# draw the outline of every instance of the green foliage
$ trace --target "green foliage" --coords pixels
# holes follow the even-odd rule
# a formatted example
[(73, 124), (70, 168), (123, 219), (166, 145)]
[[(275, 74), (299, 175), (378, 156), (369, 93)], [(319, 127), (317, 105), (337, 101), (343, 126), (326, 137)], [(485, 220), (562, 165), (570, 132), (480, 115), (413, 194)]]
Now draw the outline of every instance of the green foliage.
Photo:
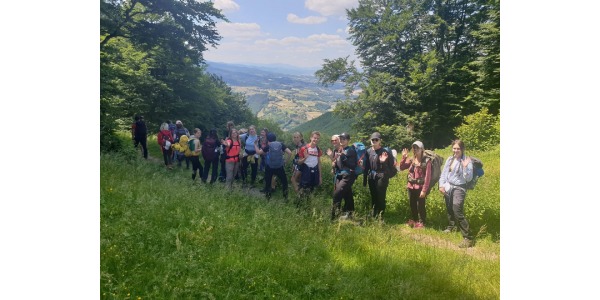
[(471, 115), (465, 116), (464, 121), (459, 127), (455, 128), (455, 135), (464, 142), (466, 149), (479, 150), (488, 150), (495, 146), (499, 145), (500, 141), (500, 117), (489, 114), (487, 108), (481, 109), (481, 111)]
[[(353, 118), (349, 119), (342, 119), (339, 115), (332, 112), (326, 112), (318, 117), (307, 122), (289, 131), (294, 132), (298, 131), (302, 133), (306, 137), (314, 130), (320, 131), (322, 140), (327, 140), (327, 143), (329, 143), (329, 139), (332, 135), (337, 134), (344, 132), (348, 132), (352, 136), (356, 133), (352, 128), (352, 124), (356, 122), (356, 119)], [(305, 141), (309, 141), (306, 138)]]
[(401, 138), (403, 143), (411, 137), (418, 138), (431, 147), (442, 147), (446, 145), (455, 127), (459, 125), (465, 115), (475, 113), (486, 106), (494, 116), (499, 113), (499, 1), (493, 0), (469, 0), (449, 2), (440, 2), (420, 0), (367, 0), (360, 2), (358, 7), (348, 11), (351, 40), (356, 47), (364, 72), (358, 72), (351, 62), (346, 59), (325, 60), (323, 68), (316, 73), (320, 83), (326, 85), (339, 80), (345, 82), (349, 96), (356, 86), (360, 87), (360, 95), (355, 100), (349, 97), (336, 106), (336, 111), (345, 115), (358, 117), (354, 128), (363, 135), (383, 125), (399, 127), (386, 129)]

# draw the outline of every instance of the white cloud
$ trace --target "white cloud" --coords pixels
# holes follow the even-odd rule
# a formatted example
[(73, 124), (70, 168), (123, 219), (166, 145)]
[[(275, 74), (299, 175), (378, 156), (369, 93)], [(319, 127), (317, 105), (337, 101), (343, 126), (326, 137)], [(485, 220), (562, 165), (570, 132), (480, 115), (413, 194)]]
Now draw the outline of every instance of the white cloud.
[(240, 7), (235, 1), (229, 0), (215, 0), (214, 2), (214, 6), (215, 8), (223, 10), (225, 12), (229, 12), (236, 11), (240, 9)]
[(326, 17), (315, 16), (311, 16), (303, 18), (301, 18), (296, 15), (290, 12), (287, 16), (287, 21), (291, 23), (300, 24), (318, 24), (323, 23), (327, 21)]
[(231, 23), (221, 22), (217, 24), (217, 29), (220, 35), (224, 38), (230, 38), (236, 40), (245, 40), (262, 37), (266, 35), (260, 32), (260, 25), (253, 23)]
[(339, 16), (345, 16), (345, 9), (348, 9), (358, 7), (358, 0), (305, 0), (305, 7), (310, 10), (315, 11), (319, 13), (324, 16), (330, 16), (334, 15)]

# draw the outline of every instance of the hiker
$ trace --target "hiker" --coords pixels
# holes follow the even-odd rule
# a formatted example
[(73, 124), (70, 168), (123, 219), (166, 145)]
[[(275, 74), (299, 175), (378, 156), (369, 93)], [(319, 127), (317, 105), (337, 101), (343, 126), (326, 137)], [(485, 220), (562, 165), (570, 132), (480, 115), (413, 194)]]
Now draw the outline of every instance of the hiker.
[[(199, 128), (194, 128), (194, 134), (190, 138), (190, 144), (193, 143), (187, 150), (188, 156), (192, 164), (192, 179), (194, 183), (196, 178), (198, 172), (198, 177), (202, 177), (203, 167), (201, 163), (200, 164), (199, 156), (201, 152), (201, 148), (200, 139), (202, 133)], [(187, 136), (184, 135), (180, 137), (180, 140), (187, 140)]]
[[(330, 142), (331, 142), (333, 150), (330, 148), (328, 148), (326, 153), (331, 160), (331, 173), (335, 175), (335, 152), (339, 151), (340, 149), (339, 135), (332, 135)], [(335, 181), (335, 177), (334, 175), (334, 179)]]
[(209, 170), (212, 166), (211, 178), (209, 183), (212, 184), (216, 181), (217, 177), (217, 172), (219, 161), (219, 153), (221, 145), (217, 134), (217, 130), (214, 128), (210, 130), (208, 135), (203, 143), (201, 152), (205, 162), (204, 167), (202, 174), (202, 182), (207, 183)]
[(302, 133), (298, 132), (293, 132), (293, 142), (295, 146), (293, 164), (292, 169), (291, 184), (297, 194), (299, 191), (299, 186), (301, 178), (301, 174), (300, 167), (298, 161), (300, 156), (299, 151), (305, 144)]
[[(175, 139), (175, 132), (176, 126), (171, 120), (167, 120), (166, 122), (168, 125), (169, 131), (171, 132), (171, 136)], [(175, 153), (174, 151), (170, 151), (172, 152), (171, 157), (171, 161), (174, 161), (176, 157), (175, 158)]]
[(372, 218), (383, 220), (383, 215), (386, 208), (386, 195), (389, 184), (389, 180), (396, 175), (397, 171), (394, 165), (394, 161), (393, 154), (387, 149), (382, 147), (383, 141), (379, 132), (375, 132), (370, 136), (371, 146), (367, 151), (367, 154), (364, 159), (363, 186), (368, 184), (371, 197), (372, 213)]
[(436, 182), (431, 182), (432, 166), (431, 160), (425, 159), (424, 152), (424, 144), (420, 141), (416, 141), (412, 144), (413, 156), (412, 160), (408, 158), (408, 149), (404, 148), (402, 151), (402, 159), (400, 163), (400, 170), (404, 170), (408, 169), (409, 173), (408, 172), (407, 188), (409, 196), (409, 200), (411, 211), (411, 218), (407, 223), (410, 227), (419, 228), (417, 229), (425, 227), (426, 217), (426, 197), (430, 188)]
[(132, 133), (134, 141), (134, 147), (137, 148), (139, 143), (140, 145), (141, 143), (144, 158), (146, 159), (148, 158), (147, 141), (147, 128), (143, 116), (136, 116), (136, 121), (133, 125), (133, 131)]
[[(181, 137), (186, 136), (189, 140), (190, 134), (188, 130), (188, 129), (184, 127), (182, 121), (178, 120), (177, 120), (175, 124), (176, 124), (174, 139), (175, 143), (178, 143)], [(186, 169), (189, 169), (190, 162), (189, 160), (190, 158), (184, 155), (184, 152), (181, 152), (175, 149), (175, 157), (177, 161), (178, 167), (182, 167), (182, 161), (185, 160), (186, 164)]]
[[(339, 135), (340, 146), (335, 154), (335, 180), (334, 184), (335, 188), (333, 195), (333, 201), (331, 213), (331, 220), (335, 220), (338, 216), (341, 208), (341, 214), (340, 220), (353, 219), (354, 203), (352, 186), (356, 178), (355, 171), (357, 164), (357, 153), (354, 147), (349, 145), (350, 141), (350, 135), (344, 132)], [(341, 205), (342, 199), (344, 199), (344, 205), (342, 208)]]
[(188, 138), (185, 134), (184, 136), (182, 136), (172, 144), (172, 148), (174, 152), (181, 153), (181, 155), (185, 155), (188, 159), (189, 160), (190, 155), (191, 157), (191, 153), (189, 150), (189, 140), (192, 137)]
[(464, 203), (466, 195), (466, 183), (472, 180), (473, 176), (473, 164), (471, 159), (464, 154), (465, 149), (464, 142), (458, 139), (452, 142), (453, 155), (447, 158), (439, 182), (439, 190), (444, 196), (449, 224), (443, 232), (449, 233), (455, 230), (457, 225), (463, 237), (463, 241), (459, 245), (460, 248), (466, 248), (474, 246), (475, 240), (469, 228), (469, 224), (464, 215)]
[(239, 137), (238, 132), (235, 128), (231, 128), (230, 135), (228, 138), (222, 140), (221, 142), (225, 147), (225, 153), (226, 171), (225, 169), (226, 177), (226, 185), (230, 191), (233, 187), (233, 182), (234, 178), (237, 174), (239, 169), (240, 161), (241, 145)]
[(157, 141), (159, 145), (163, 155), (165, 165), (167, 169), (172, 170), (172, 150), (171, 145), (174, 141), (170, 131), (168, 123), (163, 123), (160, 127), (160, 131), (157, 135)]
[(240, 134), (240, 139), (244, 148), (244, 149), (241, 167), (241, 175), (243, 184), (245, 184), (248, 176), (248, 166), (252, 167), (251, 168), (251, 178), (250, 182), (252, 187), (256, 181), (259, 157), (256, 153), (254, 145), (258, 138), (256, 131), (256, 127), (252, 124), (248, 129), (248, 133)]
[(314, 188), (322, 184), (320, 156), (321, 157), (323, 153), (317, 145), (320, 139), (320, 131), (313, 131), (311, 134), (309, 143), (301, 147), (299, 153), (298, 165), (300, 170), (301, 178), (299, 185), (302, 194), (313, 192)]
[[(266, 147), (267, 143), (267, 135), (269, 132), (267, 128), (263, 128), (260, 133), (259, 140), (259, 144), (260, 148), (262, 148)], [(262, 155), (258, 155), (260, 156), (259, 170), (260, 172), (264, 172), (265, 170), (265, 159)]]
[[(220, 159), (221, 167), (219, 175), (219, 178), (218, 178), (220, 182), (225, 182), (226, 180), (226, 163), (225, 146), (222, 142), (221, 144), (222, 146), (220, 150)], [(232, 130), (235, 126), (233, 121), (228, 121), (226, 125), (226, 129), (223, 135), (225, 140), (226, 139), (230, 136), (231, 129)]]
[(266, 156), (265, 177), (265, 194), (268, 201), (271, 197), (272, 191), (271, 186), (273, 175), (277, 176), (281, 182), (282, 186), (283, 194), (286, 203), (288, 199), (288, 183), (284, 168), (285, 162), (284, 152), (291, 158), (292, 153), (289, 148), (288, 148), (281, 142), (276, 141), (276, 135), (273, 133), (267, 133), (267, 146), (263, 148), (259, 148), (258, 141), (256, 141), (255, 148), (256, 153)]

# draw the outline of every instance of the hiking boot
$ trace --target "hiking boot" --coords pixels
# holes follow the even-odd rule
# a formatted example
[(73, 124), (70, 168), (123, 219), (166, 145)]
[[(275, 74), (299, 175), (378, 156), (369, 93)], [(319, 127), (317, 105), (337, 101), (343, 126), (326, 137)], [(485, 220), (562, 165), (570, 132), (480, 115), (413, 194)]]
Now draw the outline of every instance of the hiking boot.
[(475, 242), (476, 241), (465, 238), (464, 238), (462, 242), (457, 246), (460, 248), (466, 248), (473, 247), (475, 244)]
[(420, 229), (425, 227), (423, 223), (421, 222), (417, 222), (416, 224), (415, 222), (414, 228), (416, 229)]
[(408, 226), (412, 228), (413, 227), (414, 227), (416, 223), (415, 224), (414, 220), (410, 219), (407, 223)]
[(444, 231), (443, 229), (443, 233), (450, 233), (454, 231), (456, 229), (453, 227), (449, 227), (451, 226), (447, 227)]

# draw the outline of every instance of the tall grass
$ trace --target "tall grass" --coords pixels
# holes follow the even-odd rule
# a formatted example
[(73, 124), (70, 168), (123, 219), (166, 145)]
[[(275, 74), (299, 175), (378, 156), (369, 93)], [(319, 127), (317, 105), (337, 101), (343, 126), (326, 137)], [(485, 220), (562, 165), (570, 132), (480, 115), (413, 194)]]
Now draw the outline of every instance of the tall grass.
[[(211, 186), (192, 184), (189, 172), (177, 169), (168, 172), (162, 164), (120, 155), (102, 154), (101, 159), (101, 190), (100, 201), (101, 223), (101, 299), (372, 299), (382, 298), (405, 299), (499, 299), (499, 150), (482, 153), (472, 153), (484, 161), (486, 174), (475, 191), (468, 192), (466, 206), (467, 217), (475, 230), (487, 229), (479, 235), (476, 248), (460, 249), (455, 246), (461, 239), (459, 234), (444, 235), (438, 229), (445, 227), (445, 210), (441, 197), (432, 192), (428, 199), (429, 225), (425, 230), (413, 230), (403, 225), (408, 216), (408, 201), (405, 188), (405, 173), (399, 173), (390, 187), (385, 225), (368, 220), (360, 226), (350, 222), (332, 223), (328, 219), (331, 202), (331, 175), (325, 172), (324, 186), (318, 191), (309, 204), (299, 208), (282, 200), (280, 191), (268, 202), (259, 194), (245, 192), (238, 184), (233, 191), (227, 191), (221, 183)], [(360, 179), (355, 185), (358, 218), (368, 213), (368, 199)], [(449, 148), (438, 151), (445, 157), (451, 153)], [(149, 149), (159, 147), (149, 141)]]

